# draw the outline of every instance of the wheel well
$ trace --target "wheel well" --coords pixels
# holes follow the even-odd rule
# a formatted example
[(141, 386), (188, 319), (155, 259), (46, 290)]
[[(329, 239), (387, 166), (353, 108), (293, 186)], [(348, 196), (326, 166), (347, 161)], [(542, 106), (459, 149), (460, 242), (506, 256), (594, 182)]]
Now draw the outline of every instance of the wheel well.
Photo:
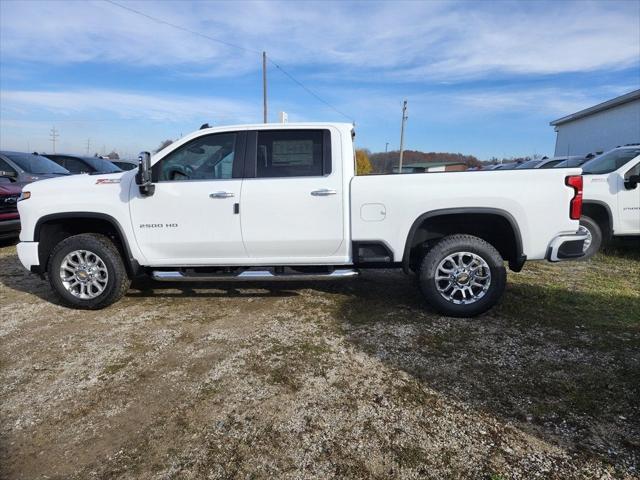
[(609, 239), (612, 234), (611, 218), (608, 209), (603, 205), (595, 203), (584, 203), (582, 210), (582, 215), (587, 216), (594, 220), (597, 223), (601, 230), (604, 238)]
[(418, 219), (412, 228), (407, 241), (404, 262), (408, 262), (409, 268), (415, 268), (428, 249), (440, 239), (446, 236), (454, 234), (468, 234), (481, 238), (491, 244), (505, 260), (509, 261), (511, 268), (517, 271), (524, 261), (520, 233), (515, 221), (499, 213), (451, 213), (447, 214), (426, 215), (426, 218)]
[(56, 245), (66, 238), (83, 233), (96, 233), (104, 235), (110, 238), (122, 256), (128, 274), (132, 275), (135, 269), (128, 252), (128, 248), (117, 225), (105, 218), (83, 217), (75, 217), (55, 218), (43, 221), (36, 226), (35, 239), (38, 243), (38, 252), (41, 275), (46, 272), (50, 254)]

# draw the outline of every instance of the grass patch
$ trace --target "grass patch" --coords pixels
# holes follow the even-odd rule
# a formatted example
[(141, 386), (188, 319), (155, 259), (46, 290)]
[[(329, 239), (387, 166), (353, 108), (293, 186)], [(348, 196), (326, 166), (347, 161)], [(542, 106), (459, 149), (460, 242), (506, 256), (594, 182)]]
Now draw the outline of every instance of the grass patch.
[(330, 365), (328, 357), (331, 348), (325, 343), (321, 341), (314, 342), (309, 340), (288, 344), (280, 342), (276, 342), (260, 354), (253, 357), (248, 363), (250, 370), (266, 378), (269, 384), (285, 386), (292, 391), (297, 391), (301, 389), (304, 383), (304, 379), (315, 376), (324, 376)]

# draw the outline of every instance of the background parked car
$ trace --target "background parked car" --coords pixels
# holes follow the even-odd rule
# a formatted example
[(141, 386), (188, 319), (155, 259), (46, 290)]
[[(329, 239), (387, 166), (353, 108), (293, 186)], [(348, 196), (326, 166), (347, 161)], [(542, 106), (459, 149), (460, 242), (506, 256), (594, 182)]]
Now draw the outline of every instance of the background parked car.
[(118, 166), (114, 165), (111, 161), (98, 157), (88, 157), (65, 154), (42, 154), (59, 165), (63, 167), (73, 174), (88, 173), (114, 173), (122, 171)]
[(138, 163), (137, 161), (129, 160), (110, 160), (113, 164), (120, 168), (121, 170), (126, 171), (132, 170), (138, 167)]
[(596, 157), (592, 153), (584, 157), (582, 156), (569, 157), (561, 162), (555, 165), (554, 168), (559, 168), (580, 167), (586, 162)]
[(20, 230), (20, 225), (19, 216), (17, 208), (17, 202), (23, 187), (26, 183), (18, 182), (14, 179), (14, 176), (3, 171), (0, 171), (0, 240), (18, 237)]
[(493, 169), (496, 170), (509, 170), (516, 169), (522, 163), (515, 162), (511, 162), (509, 163), (503, 163), (498, 165)]
[(543, 159), (534, 159), (523, 162), (515, 168), (517, 169), (530, 169), (534, 168), (542, 162), (545, 160)]
[(558, 157), (548, 158), (544, 160), (543, 160), (534, 167), (532, 168), (540, 168), (545, 169), (552, 168), (569, 158), (569, 157), (564, 156), (566, 157)]
[(0, 151), (0, 170), (7, 173), (5, 177), (9, 176), (14, 180), (20, 183), (27, 183), (47, 178), (58, 177), (62, 175), (69, 175), (69, 171), (47, 158), (35, 153), (28, 153), (5, 151)]

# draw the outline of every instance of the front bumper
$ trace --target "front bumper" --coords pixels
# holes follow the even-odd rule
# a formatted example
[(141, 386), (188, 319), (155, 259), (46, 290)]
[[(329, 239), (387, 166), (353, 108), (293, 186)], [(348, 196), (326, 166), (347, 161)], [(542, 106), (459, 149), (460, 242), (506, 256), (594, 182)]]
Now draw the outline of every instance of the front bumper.
[(38, 242), (20, 242), (17, 246), (17, 252), (19, 259), (24, 267), (29, 270), (33, 272), (39, 272), (39, 267)]
[(559, 235), (552, 240), (548, 246), (546, 259), (552, 262), (557, 262), (567, 260), (574, 260), (583, 257), (584, 253), (583, 249), (584, 243), (588, 236), (588, 233), (581, 227), (575, 234), (565, 234)]

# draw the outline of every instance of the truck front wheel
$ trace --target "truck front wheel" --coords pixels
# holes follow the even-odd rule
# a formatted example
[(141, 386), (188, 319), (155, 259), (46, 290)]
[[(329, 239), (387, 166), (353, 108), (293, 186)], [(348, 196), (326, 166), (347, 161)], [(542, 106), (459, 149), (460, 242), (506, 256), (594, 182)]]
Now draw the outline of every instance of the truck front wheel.
[(422, 261), (419, 273), (419, 284), (426, 301), (440, 313), (450, 316), (461, 317), (471, 317), (484, 313), (496, 304), (502, 295), (506, 284), (506, 271), (502, 257), (494, 247), (480, 238), (469, 235), (452, 235), (443, 238), (429, 250)]
[(98, 234), (80, 234), (66, 238), (55, 247), (50, 255), (47, 268), (49, 281), (53, 289), (66, 306), (83, 309), (100, 309), (112, 304), (121, 298), (129, 288), (130, 282), (119, 251), (108, 237)]

